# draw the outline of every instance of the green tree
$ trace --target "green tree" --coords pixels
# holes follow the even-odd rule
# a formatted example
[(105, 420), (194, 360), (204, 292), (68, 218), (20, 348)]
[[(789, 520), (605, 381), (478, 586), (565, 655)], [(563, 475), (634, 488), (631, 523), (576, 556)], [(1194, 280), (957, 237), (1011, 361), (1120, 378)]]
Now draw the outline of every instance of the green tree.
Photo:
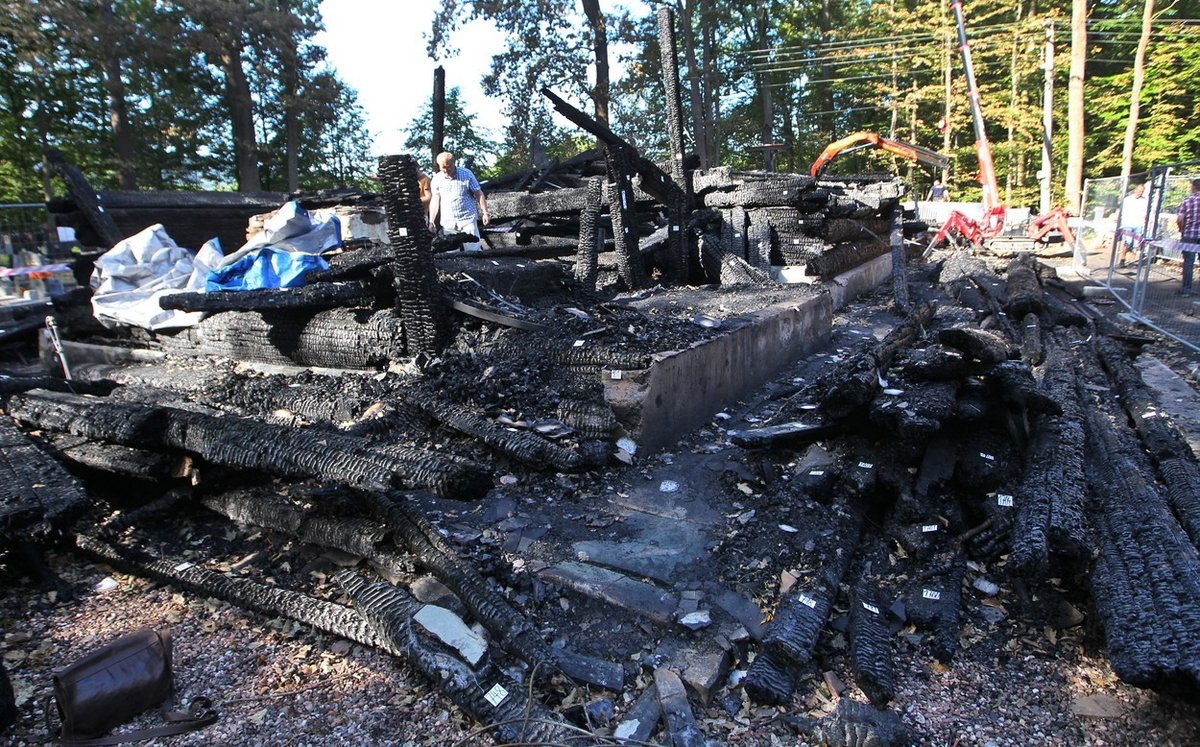
[[(476, 125), (474, 115), (468, 111), (459, 87), (455, 86), (447, 90), (445, 98), (443, 148), (456, 154), (461, 162), (479, 168), (492, 164), (498, 154), (496, 143), (491, 139), (490, 134)], [(417, 116), (404, 128), (407, 135), (404, 145), (405, 152), (411, 155), (431, 173), (434, 167), (429, 161), (432, 145), (433, 103), (432, 97), (423, 104)]]

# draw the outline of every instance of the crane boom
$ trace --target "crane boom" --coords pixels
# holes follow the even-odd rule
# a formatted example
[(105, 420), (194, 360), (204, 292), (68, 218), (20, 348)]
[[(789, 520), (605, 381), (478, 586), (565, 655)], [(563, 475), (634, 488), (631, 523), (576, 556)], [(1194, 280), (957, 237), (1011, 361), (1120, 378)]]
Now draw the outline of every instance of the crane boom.
[(990, 143), (987, 137), (969, 41), (967, 36), (961, 0), (952, 0), (951, 6), (955, 19), (960, 53), (962, 57), (972, 118), (979, 169), (978, 179), (982, 187), (982, 219), (980, 230), (983, 237), (996, 236), (1003, 230), (1005, 207), (1000, 201)]

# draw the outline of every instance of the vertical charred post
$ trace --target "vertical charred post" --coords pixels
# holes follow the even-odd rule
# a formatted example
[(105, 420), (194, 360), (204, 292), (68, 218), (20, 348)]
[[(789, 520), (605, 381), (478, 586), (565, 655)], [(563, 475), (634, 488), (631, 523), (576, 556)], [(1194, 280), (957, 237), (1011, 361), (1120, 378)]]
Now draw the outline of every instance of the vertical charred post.
[(660, 6), (657, 16), (658, 35), (666, 106), (668, 133), (671, 146), (670, 174), (674, 184), (670, 191), (667, 207), (669, 224), (668, 233), (668, 272), (673, 275), (672, 280), (683, 283), (688, 280), (689, 258), (687, 233), (683, 227), (695, 201), (689, 177), (685, 167), (683, 112), (678, 63), (674, 12), (669, 8)]
[(859, 688), (875, 706), (882, 707), (894, 698), (895, 678), (891, 640), (892, 636), (879, 599), (875, 593), (860, 584), (850, 595), (849, 633), (852, 670)]
[(412, 355), (422, 352), (431, 355), (441, 352), (452, 336), (450, 318), (444, 306), (433, 263), (431, 243), (419, 196), (416, 160), (410, 156), (382, 156), (378, 168), (384, 191), (383, 199), (388, 222), (388, 235), (396, 255), (393, 267), (397, 314), (404, 323), (407, 354)]
[(607, 199), (610, 209), (619, 274), (631, 291), (645, 287), (647, 280), (643, 262), (639, 250), (636, 217), (634, 211), (633, 176), (633, 154), (623, 146), (609, 144), (604, 147), (608, 172)]
[(588, 180), (585, 204), (580, 213), (579, 243), (574, 270), (575, 277), (587, 290), (595, 290), (598, 273), (598, 255), (602, 247), (599, 235), (599, 218), (603, 201), (604, 185), (603, 180), (597, 177)]

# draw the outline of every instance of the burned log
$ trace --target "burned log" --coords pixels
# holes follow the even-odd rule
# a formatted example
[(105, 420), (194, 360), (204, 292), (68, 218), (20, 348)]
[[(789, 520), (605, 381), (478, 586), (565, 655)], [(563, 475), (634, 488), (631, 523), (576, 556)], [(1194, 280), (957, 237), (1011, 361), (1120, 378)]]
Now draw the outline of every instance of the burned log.
[(153, 482), (166, 482), (181, 475), (182, 458), (143, 449), (139, 449), (93, 441), (75, 436), (47, 435), (48, 444), (58, 458), (69, 464), (125, 478)]
[(618, 271), (629, 289), (636, 290), (645, 286), (647, 278), (644, 263), (638, 248), (638, 232), (633, 210), (632, 181), (634, 155), (632, 151), (623, 147), (610, 145), (604, 149), (609, 172), (609, 181), (605, 186), (605, 201), (608, 206), (612, 225)]
[(810, 260), (806, 263), (806, 270), (819, 277), (827, 277), (834, 276), (888, 253), (892, 248), (887, 241), (873, 238), (838, 244)]
[(477, 439), (488, 446), (531, 467), (542, 469), (549, 468), (566, 472), (577, 471), (584, 466), (582, 457), (578, 453), (557, 445), (534, 433), (511, 430), (479, 416), (465, 407), (443, 399), (429, 392), (421, 394), (406, 394), (400, 396), (406, 405), (426, 414), (449, 428)]
[(943, 664), (948, 664), (956, 653), (961, 631), (962, 594), (961, 588), (966, 567), (959, 557), (951, 557), (945, 565), (923, 573), (904, 595), (904, 605), (910, 622), (931, 634), (931, 648), (936, 658)]
[(291, 309), (324, 309), (338, 307), (372, 306), (377, 298), (374, 283), (367, 281), (316, 283), (295, 288), (246, 290), (242, 291), (223, 291), (203, 293), (176, 293), (160, 297), (159, 303), (162, 308), (189, 311), (245, 311)]
[(379, 172), (384, 188), (383, 198), (388, 220), (388, 235), (396, 257), (392, 265), (397, 314), (404, 324), (406, 347), (413, 356), (418, 352), (434, 355), (441, 351), (451, 339), (453, 331), (434, 267), (429, 233), (419, 195), (417, 163), (411, 156), (382, 156), (379, 161)]
[(9, 540), (45, 541), (91, 503), (82, 485), (62, 467), (60, 463), (42, 450), (7, 418), (0, 418), (0, 546)]
[(1186, 440), (1175, 425), (1163, 413), (1125, 353), (1116, 343), (1102, 339), (1097, 346), (1104, 366), (1115, 384), (1121, 402), (1148, 451), (1166, 488), (1166, 496), (1174, 513), (1194, 545), (1200, 548), (1200, 468)]
[(391, 310), (371, 311), (347, 309), (334, 309), (320, 312), (225, 312), (211, 316), (196, 326), (172, 336), (162, 335), (156, 339), (164, 350), (182, 355), (208, 355), (273, 364), (355, 369), (378, 368), (410, 354), (401, 320)]
[(1019, 320), (1028, 314), (1040, 315), (1045, 309), (1043, 294), (1032, 255), (1025, 254), (1019, 256), (1010, 263), (1006, 271), (1005, 294), (1007, 298), (1005, 308), (1010, 318)]
[(394, 484), (429, 488), (440, 496), (469, 500), (480, 496), (490, 487), (491, 477), (482, 467), (462, 460), (406, 447), (392, 446), (385, 452), (358, 438), (329, 432), (313, 433), (287, 427), (228, 417), (221, 418), (167, 407), (148, 407), (47, 392), (33, 392), (14, 398), (9, 407), (14, 417), (36, 426), (138, 448), (160, 449), (164, 446), (193, 453), (213, 463), (240, 468), (261, 470), (281, 476), (310, 476), (352, 486), (386, 489)]
[(344, 572), (335, 577), (343, 589), (353, 600), (355, 607), (390, 648), (429, 679), (460, 708), (476, 721), (494, 726), (499, 737), (506, 742), (570, 744), (592, 742), (590, 736), (584, 736), (585, 742), (574, 736), (571, 728), (538, 703), (521, 698), (522, 687), (492, 666), (484, 666), (477, 671), (428, 637), (419, 636), (413, 620), (423, 606), (402, 590), (382, 582), (369, 583), (358, 574)]
[(698, 240), (702, 266), (710, 281), (730, 286), (749, 284), (760, 285), (769, 281), (769, 277), (764, 270), (751, 266), (740, 255), (724, 251), (720, 238), (712, 234), (702, 234)]
[(50, 148), (45, 151), (46, 162), (56, 171), (66, 184), (71, 199), (83, 214), (89, 226), (99, 240), (99, 244), (106, 249), (118, 244), (124, 237), (110, 215), (106, 213), (97, 194), (77, 167), (68, 163), (60, 150)]
[(891, 635), (883, 609), (876, 594), (860, 584), (852, 593), (850, 601), (849, 630), (851, 664), (857, 685), (874, 705), (881, 707), (894, 699), (895, 685), (894, 658)]
[(578, 248), (574, 270), (575, 277), (587, 290), (595, 290), (598, 271), (597, 258), (602, 242), (598, 223), (604, 190), (604, 181), (598, 178), (592, 178), (588, 182), (584, 204), (580, 211)]
[(1009, 346), (1007, 341), (998, 334), (971, 327), (952, 327), (938, 331), (938, 341), (942, 344), (960, 351), (964, 356), (988, 364), (1001, 363), (1009, 358)]
[(611, 406), (605, 401), (592, 401), (570, 398), (561, 398), (557, 408), (557, 418), (586, 437), (605, 439), (610, 437), (619, 424)]
[(912, 743), (912, 736), (898, 715), (891, 711), (875, 709), (869, 705), (842, 698), (832, 713), (818, 720), (793, 716), (785, 717), (783, 721), (800, 734), (809, 735), (828, 747), (900, 747)]

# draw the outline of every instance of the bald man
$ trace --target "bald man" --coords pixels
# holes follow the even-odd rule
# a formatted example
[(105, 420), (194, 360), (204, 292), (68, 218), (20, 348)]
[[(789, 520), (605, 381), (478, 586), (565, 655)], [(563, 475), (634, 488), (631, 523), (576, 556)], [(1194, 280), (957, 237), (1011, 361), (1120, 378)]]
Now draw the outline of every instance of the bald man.
[[(485, 226), (490, 223), (486, 198), (475, 176), (470, 170), (456, 165), (454, 153), (441, 152), (436, 159), (438, 169), (431, 180), (430, 186), (432, 197), (429, 207), (429, 230), (437, 232), (439, 219), (443, 231), (449, 234), (461, 232), (480, 236), (480, 223)], [(477, 241), (463, 246), (466, 251), (481, 251), (481, 244)]]

